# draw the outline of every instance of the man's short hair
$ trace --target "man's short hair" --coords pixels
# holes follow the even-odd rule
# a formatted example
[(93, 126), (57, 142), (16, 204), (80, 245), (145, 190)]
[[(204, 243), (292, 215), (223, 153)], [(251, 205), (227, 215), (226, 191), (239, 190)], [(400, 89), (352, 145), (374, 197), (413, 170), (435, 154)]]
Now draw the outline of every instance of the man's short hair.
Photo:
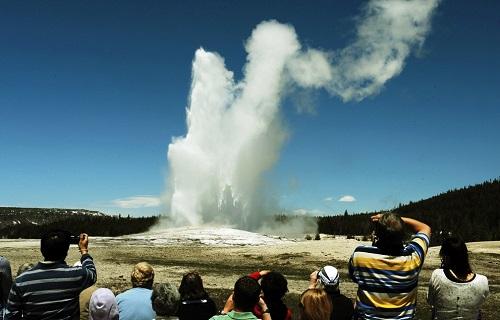
[(133, 288), (139, 287), (151, 289), (153, 285), (154, 277), (154, 272), (153, 268), (149, 263), (145, 262), (140, 262), (134, 266), (131, 275), (131, 280)]
[(41, 243), (40, 250), (46, 261), (61, 261), (65, 259), (67, 255), (69, 249), (70, 243), (70, 233), (66, 231), (62, 230), (52, 230), (42, 235), (41, 239)]
[(375, 227), (375, 234), (378, 239), (376, 244), (380, 249), (393, 252), (396, 252), (402, 248), (403, 242), (405, 235), (404, 226), (404, 222), (398, 214), (391, 212), (389, 212), (382, 215)]
[(176, 314), (178, 307), (180, 303), (180, 294), (178, 291), (177, 287), (170, 283), (157, 283), (153, 285), (151, 299), (152, 303), (152, 307), (156, 314), (160, 316), (172, 316)]
[(286, 279), (280, 272), (271, 271), (263, 276), (261, 280), (261, 287), (267, 302), (268, 301), (272, 301), (281, 300), (288, 290), (287, 285), (288, 284)]
[(253, 307), (258, 303), (260, 296), (261, 288), (258, 282), (254, 279), (247, 276), (245, 276), (238, 279), (235, 284), (233, 294), (233, 300), (235, 307), (241, 311), (245, 312), (252, 311)]

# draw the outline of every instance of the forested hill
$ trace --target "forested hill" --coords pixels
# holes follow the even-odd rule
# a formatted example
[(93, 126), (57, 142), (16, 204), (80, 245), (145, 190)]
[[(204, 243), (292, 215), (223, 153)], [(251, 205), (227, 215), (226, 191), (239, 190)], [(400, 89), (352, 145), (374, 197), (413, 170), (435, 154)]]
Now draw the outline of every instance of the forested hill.
[[(445, 234), (449, 232), (459, 235), (467, 242), (474, 241), (500, 240), (500, 178), (476, 185), (452, 190), (427, 199), (401, 206), (392, 210), (403, 216), (411, 217), (425, 222), (433, 228), (433, 242), (438, 243), (440, 230)], [(318, 232), (332, 234), (363, 235), (368, 235), (372, 232), (368, 217), (376, 213), (361, 214), (323, 217), (318, 217)]]
[(116, 236), (135, 233), (145, 232), (158, 221), (158, 217), (140, 217), (138, 218), (106, 215), (100, 212), (81, 209), (34, 208), (0, 207), (0, 238), (38, 238), (46, 231), (52, 229), (64, 229), (69, 231), (74, 234), (78, 234), (84, 232), (94, 236)]

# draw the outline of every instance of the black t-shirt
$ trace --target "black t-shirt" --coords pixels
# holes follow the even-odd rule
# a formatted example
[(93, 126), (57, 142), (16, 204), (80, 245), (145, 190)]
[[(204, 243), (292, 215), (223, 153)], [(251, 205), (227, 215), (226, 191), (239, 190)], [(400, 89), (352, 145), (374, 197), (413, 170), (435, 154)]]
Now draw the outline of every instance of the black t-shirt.
[(207, 320), (213, 316), (217, 314), (217, 309), (214, 302), (211, 298), (207, 297), (207, 298), (196, 300), (182, 300), (179, 309), (178, 314), (179, 320)]
[(330, 295), (333, 306), (333, 311), (330, 318), (331, 320), (335, 319), (336, 320), (349, 320), (353, 318), (354, 308), (352, 300), (342, 294), (338, 293), (334, 293)]

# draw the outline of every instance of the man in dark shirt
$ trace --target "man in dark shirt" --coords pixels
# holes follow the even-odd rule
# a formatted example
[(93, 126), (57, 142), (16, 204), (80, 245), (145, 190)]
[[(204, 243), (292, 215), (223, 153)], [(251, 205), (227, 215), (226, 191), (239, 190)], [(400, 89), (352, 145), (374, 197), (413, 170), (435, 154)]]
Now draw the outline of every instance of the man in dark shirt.
[(41, 252), (45, 260), (40, 262), (36, 266), (17, 277), (10, 291), (5, 319), (42, 320), (54, 319), (65, 320), (79, 319), (79, 295), (81, 291), (95, 283), (97, 278), (95, 266), (92, 258), (88, 253), (88, 235), (84, 233), (80, 235), (78, 244), (81, 255), (81, 266), (75, 267), (68, 266), (65, 261), (70, 245), (70, 235), (67, 231), (55, 230), (43, 235), (41, 241)]

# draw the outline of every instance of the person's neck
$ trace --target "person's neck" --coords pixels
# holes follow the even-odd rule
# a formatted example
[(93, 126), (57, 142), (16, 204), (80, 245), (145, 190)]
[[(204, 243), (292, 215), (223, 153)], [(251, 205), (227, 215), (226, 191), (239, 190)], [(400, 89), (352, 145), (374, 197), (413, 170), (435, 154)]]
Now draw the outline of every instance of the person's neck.
[(474, 274), (475, 273), (471, 272), (464, 276), (458, 276), (456, 272), (454, 270), (450, 269), (449, 268), (450, 273), (456, 278), (463, 281), (468, 281), (472, 279), (474, 275)]

